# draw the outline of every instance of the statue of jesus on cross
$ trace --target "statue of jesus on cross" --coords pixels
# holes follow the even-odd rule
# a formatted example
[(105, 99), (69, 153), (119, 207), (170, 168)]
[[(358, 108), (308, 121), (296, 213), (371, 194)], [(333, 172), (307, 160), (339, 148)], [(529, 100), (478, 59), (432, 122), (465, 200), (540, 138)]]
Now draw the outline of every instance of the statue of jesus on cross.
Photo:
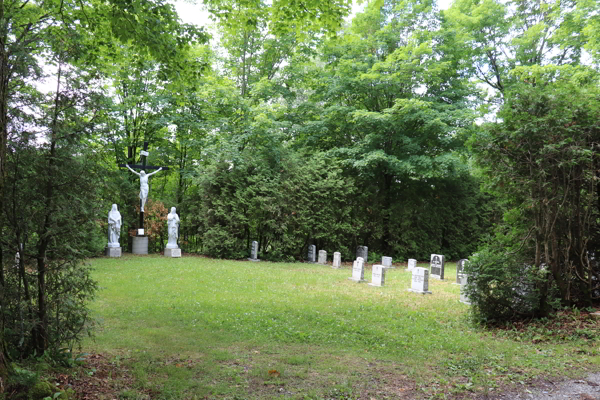
[[(150, 166), (146, 165), (146, 158), (149, 154), (147, 150), (148, 146), (148, 142), (144, 142), (144, 150), (140, 152), (142, 160), (142, 165), (138, 165), (120, 164), (119, 166), (123, 167), (127, 167), (130, 171), (139, 176), (140, 184), (140, 191), (139, 195), (140, 199), (140, 231), (143, 236), (144, 220), (144, 207), (146, 203), (148, 196), (149, 190), (149, 186), (148, 181), (150, 176), (162, 170), (168, 170), (168, 167), (160, 167)], [(147, 174), (144, 172), (148, 169), (154, 169), (157, 171)], [(139, 168), (141, 171), (138, 173), (132, 168)]]
[(144, 170), (142, 170), (138, 173), (126, 164), (125, 165), (130, 171), (139, 176), (140, 180), (140, 191), (139, 195), (141, 202), (141, 212), (144, 212), (144, 206), (147, 200), (149, 189), (148, 180), (150, 176), (162, 170), (162, 167), (152, 173), (146, 174)]

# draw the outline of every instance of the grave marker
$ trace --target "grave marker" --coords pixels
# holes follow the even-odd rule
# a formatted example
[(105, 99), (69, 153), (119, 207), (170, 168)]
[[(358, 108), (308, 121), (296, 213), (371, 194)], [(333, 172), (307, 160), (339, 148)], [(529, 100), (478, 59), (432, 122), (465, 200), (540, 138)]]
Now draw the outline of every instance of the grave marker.
[(445, 262), (444, 255), (432, 254), (431, 253), (430, 272), (430, 276), (437, 279), (444, 280), (444, 270)]
[(247, 259), (249, 260), (252, 261), (260, 261), (258, 258), (258, 242), (256, 241), (252, 241), (251, 248), (251, 257)]
[(382, 256), (382, 265), (387, 268), (393, 268), (392, 263), (392, 257), (390, 257)]
[(352, 277), (348, 278), (349, 279), (354, 281), (358, 283), (363, 282), (364, 282), (364, 261), (362, 257), (358, 257), (353, 263)]
[(428, 269), (419, 267), (412, 269), (412, 279), (411, 288), (406, 290), (413, 292), (423, 294), (432, 294), (432, 292), (428, 291), (429, 273)]
[(469, 305), (471, 304), (470, 300), (466, 292), (466, 287), (468, 283), (468, 275), (464, 274), (461, 275), (460, 292), (460, 302)]
[(333, 263), (332, 267), (335, 268), (340, 268), (341, 266), (341, 253), (339, 252), (334, 252), (333, 259)]
[(415, 259), (408, 259), (408, 268), (405, 270), (410, 271), (417, 267), (417, 260)]
[(461, 259), (457, 262), (456, 271), (457, 274), (456, 279), (457, 279), (456, 284), (461, 284), (461, 278), (464, 273), (464, 267), (466, 262), (468, 262), (468, 260), (466, 259)]
[(320, 264), (325, 265), (327, 260), (327, 253), (325, 250), (321, 250), (319, 251), (318, 260), (318, 264)]
[(309, 245), (308, 248), (308, 262), (313, 263), (315, 263), (316, 259), (316, 246), (314, 245)]
[(372, 286), (380, 287), (384, 286), (385, 280), (385, 275), (386, 267), (382, 265), (373, 265), (372, 268), (372, 282), (368, 284)]
[(359, 257), (363, 259), (365, 263), (368, 261), (368, 247), (366, 246), (358, 246), (357, 248), (356, 255), (358, 260)]

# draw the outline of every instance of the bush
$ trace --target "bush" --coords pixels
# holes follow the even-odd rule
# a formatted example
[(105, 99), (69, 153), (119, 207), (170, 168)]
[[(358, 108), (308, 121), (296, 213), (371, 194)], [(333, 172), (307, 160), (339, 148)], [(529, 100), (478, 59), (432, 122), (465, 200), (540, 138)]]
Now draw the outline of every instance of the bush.
[(544, 268), (536, 271), (523, 255), (513, 254), (487, 247), (470, 257), (465, 269), (469, 277), (466, 292), (472, 304), (472, 314), (475, 321), (484, 324), (491, 324), (503, 321), (535, 316), (541, 312), (541, 297), (539, 288), (547, 281), (547, 273)]

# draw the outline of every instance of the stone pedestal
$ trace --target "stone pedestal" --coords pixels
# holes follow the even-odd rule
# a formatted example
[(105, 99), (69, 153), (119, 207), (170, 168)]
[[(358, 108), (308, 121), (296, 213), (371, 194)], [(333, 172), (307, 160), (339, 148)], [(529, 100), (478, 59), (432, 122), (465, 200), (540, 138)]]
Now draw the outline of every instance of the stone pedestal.
[(176, 258), (180, 258), (181, 256), (181, 249), (179, 248), (170, 248), (166, 247), (164, 251), (164, 256), (169, 257)]
[(121, 252), (121, 247), (107, 247), (105, 251), (105, 255), (109, 257), (121, 257), (122, 251)]
[(133, 237), (132, 248), (132, 253), (134, 254), (143, 255), (147, 255), (148, 253), (148, 237), (146, 236), (135, 236)]

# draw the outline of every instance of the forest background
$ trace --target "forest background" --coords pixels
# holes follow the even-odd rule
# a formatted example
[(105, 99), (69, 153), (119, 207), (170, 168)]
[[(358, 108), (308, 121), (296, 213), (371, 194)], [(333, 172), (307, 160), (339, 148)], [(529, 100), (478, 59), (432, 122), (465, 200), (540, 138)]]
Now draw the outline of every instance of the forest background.
[[(600, 20), (597, 1), (456, 0), (448, 10), (439, 11), (434, 1), (399, 0), (371, 2), (348, 23), (342, 23), (352, 6), (348, 1), (264, 2), (257, 0), (210, 0), (206, 5), (218, 29), (218, 50), (211, 45), (206, 29), (180, 22), (172, 5), (158, 0), (68, 1), (15, 1), (0, 4), (0, 107), (1, 271), (2, 348), (8, 340), (21, 356), (44, 353), (52, 345), (80, 336), (88, 313), (83, 306), (96, 287), (80, 260), (101, 254), (107, 242), (106, 215), (115, 202), (123, 217), (122, 247), (127, 251), (138, 222), (138, 178), (117, 165), (139, 163), (143, 141), (149, 141), (149, 164), (171, 167), (151, 177), (150, 200), (146, 208), (146, 227), (154, 253), (165, 248), (167, 209), (174, 206), (181, 218), (180, 245), (184, 251), (231, 259), (247, 258), (251, 240), (258, 240), (262, 260), (302, 261), (310, 243), (350, 261), (358, 245), (367, 245), (374, 260), (385, 254), (399, 261), (409, 258), (426, 259), (434, 252), (455, 260), (478, 253), (472, 264), (480, 271), (482, 289), (500, 276), (514, 288), (515, 276), (528, 275), (536, 297), (524, 307), (494, 299), (495, 315), (544, 314), (555, 304), (592, 304), (598, 297), (599, 270), (594, 252), (598, 247), (598, 181)], [(40, 91), (40, 81), (53, 82), (53, 89)]]

